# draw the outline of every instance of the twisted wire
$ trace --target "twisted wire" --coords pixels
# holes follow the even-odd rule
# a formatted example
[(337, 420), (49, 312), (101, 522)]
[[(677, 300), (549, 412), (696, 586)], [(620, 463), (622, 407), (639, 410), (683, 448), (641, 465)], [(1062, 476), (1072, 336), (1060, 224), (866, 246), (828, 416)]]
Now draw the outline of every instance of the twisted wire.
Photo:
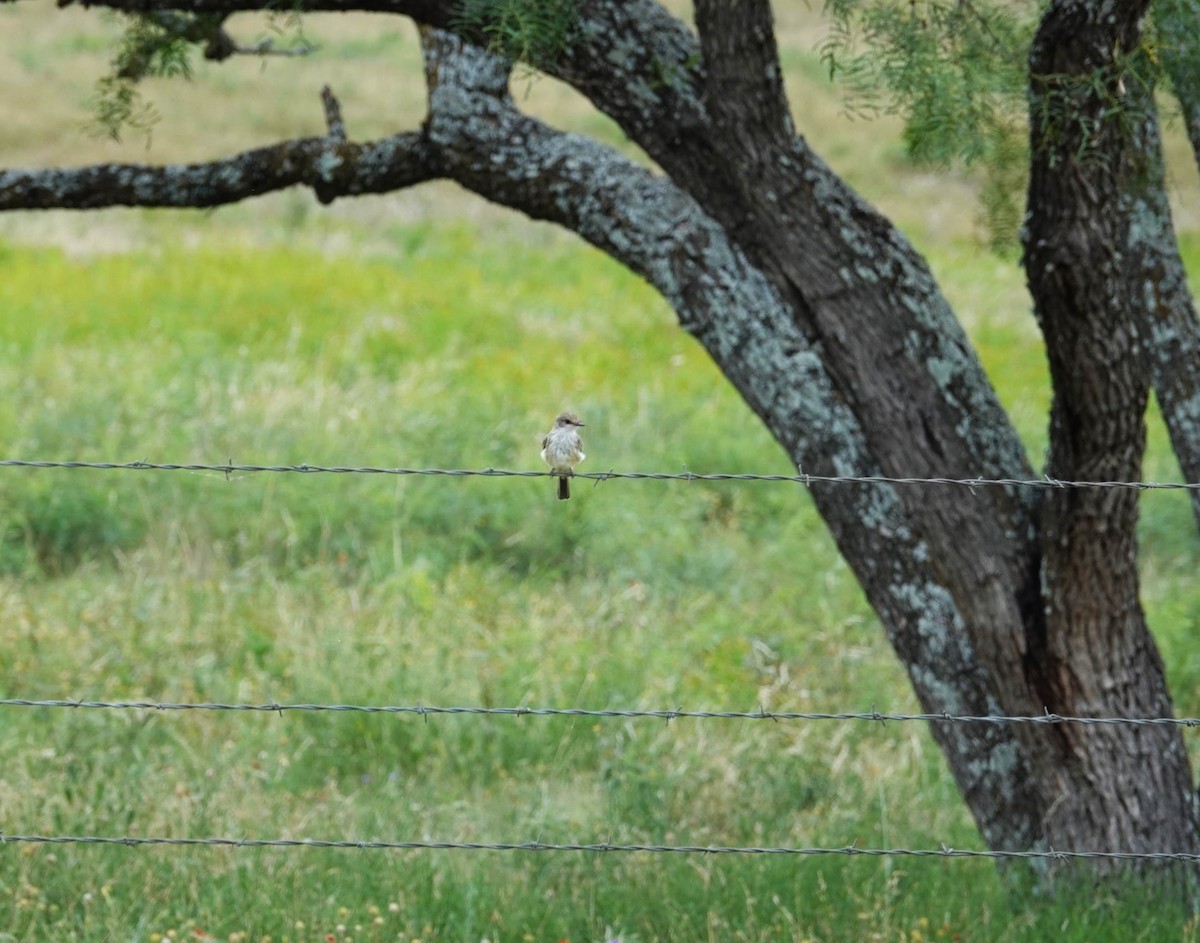
[(11, 698), (0, 700), (0, 707), (26, 708), (173, 711), (212, 711), (277, 713), (294, 712), (347, 712), (373, 714), (407, 714), (425, 717), (444, 715), (487, 715), (498, 716), (648, 718), (670, 722), (677, 719), (698, 719), (803, 721), (932, 722), (986, 724), (1173, 726), (1191, 728), (1200, 727), (1200, 717), (1127, 717), (1115, 716), (1093, 717), (1047, 713), (1039, 715), (959, 715), (946, 712), (937, 713), (829, 712), (770, 711), (761, 708), (752, 711), (667, 709), (607, 709), (571, 707), (562, 708), (517, 706), (511, 707), (413, 705), (362, 705), (358, 704), (171, 702), (144, 700), (109, 701), (76, 699), (35, 699)]
[(185, 838), (150, 836), (86, 836), (8, 835), (0, 833), (0, 844), (7, 843), (119, 845), (129, 847), (158, 846), (380, 850), (435, 850), (521, 852), (569, 852), (734, 855), (889, 857), (1032, 860), (1117, 860), (1124, 861), (1200, 863), (1200, 854), (1181, 852), (1139, 852), (1068, 850), (996, 850), (960, 849), (944, 846), (936, 849), (839, 847), (740, 846), (722, 845), (676, 845), (602, 842), (588, 843), (556, 843), (537, 840), (522, 842), (469, 842), (422, 840), (334, 840), (279, 838), (266, 839), (217, 837)]
[[(966, 487), (972, 489), (984, 487), (1021, 487), (1051, 489), (1200, 490), (1200, 482), (1106, 481), (1063, 480), (1046, 477), (1035, 479), (998, 478), (900, 477), (880, 475), (858, 476), (828, 476), (803, 473), (788, 474), (661, 472), (623, 472), (611, 470), (599, 472), (575, 472), (574, 478), (599, 482), (615, 480), (745, 481), (766, 482), (786, 482), (810, 486), (814, 484), (929, 485)], [(232, 463), (159, 463), (142, 460), (126, 462), (53, 461), (9, 459), (0, 461), (0, 468), (215, 472), (225, 475), (263, 473), (470, 477), (506, 478), (511, 477), (555, 477), (555, 473), (547, 470), (404, 468), (371, 466), (328, 466), (311, 464), (273, 465)]]

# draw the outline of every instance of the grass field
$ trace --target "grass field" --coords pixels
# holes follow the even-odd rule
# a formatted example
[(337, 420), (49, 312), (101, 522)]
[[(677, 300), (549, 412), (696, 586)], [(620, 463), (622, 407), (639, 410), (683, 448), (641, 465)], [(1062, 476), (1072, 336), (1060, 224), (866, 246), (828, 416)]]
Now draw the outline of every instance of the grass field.
[[(802, 489), (785, 483), (580, 482), (569, 505), (553, 501), (550, 480), (5, 469), (0, 478), (0, 698), (811, 711), (916, 710), (906, 679)], [(6, 458), (537, 469), (540, 438), (559, 407), (584, 416), (589, 469), (790, 472), (787, 460), (654, 293), (616, 265), (565, 235), (476, 204), (448, 186), (321, 209), (298, 192), (208, 214), (117, 212), (0, 217), (0, 421)], [(309, 713), (155, 712), (4, 708), (0, 755), (0, 828), (5, 834), (787, 846), (981, 847), (927, 730), (915, 724)], [(1196, 940), (1196, 923), (1138, 890), (1039, 896), (984, 861), (750, 856), (11, 845), (0, 845), (0, 940), (488, 941)], [(235, 64), (232, 78), (207, 66), (194, 88), (165, 89), (152, 152), (80, 137), (90, 81), (106, 54), (83, 13), (0, 6), (0, 81), (15, 92), (0, 107), (28, 124), (0, 166), (98, 159), (181, 159), (317, 129), (316, 89), (333, 71), (355, 134), (371, 136), (420, 115), (411, 34), (371, 32), (379, 20), (313, 22), (324, 57), (306, 65), (313, 90), (287, 93), (294, 65)], [(1015, 267), (981, 253), (971, 240), (966, 182), (911, 172), (879, 129), (839, 121), (836, 96), (818, 83), (810, 15), (788, 13), (782, 28), (804, 127), (915, 234), (959, 309), (1034, 455), (1044, 444), (1046, 370)], [(1143, 496), (1145, 594), (1182, 714), (1200, 715), (1198, 540), (1183, 496), (1157, 491)], [(612, 134), (561, 88), (535, 81), (528, 100), (562, 124)], [(1147, 476), (1178, 476), (1156, 424)], [(225, 122), (229, 96), (263, 79), (248, 113)], [(1181, 161), (1176, 195), (1184, 204), (1195, 193)]]

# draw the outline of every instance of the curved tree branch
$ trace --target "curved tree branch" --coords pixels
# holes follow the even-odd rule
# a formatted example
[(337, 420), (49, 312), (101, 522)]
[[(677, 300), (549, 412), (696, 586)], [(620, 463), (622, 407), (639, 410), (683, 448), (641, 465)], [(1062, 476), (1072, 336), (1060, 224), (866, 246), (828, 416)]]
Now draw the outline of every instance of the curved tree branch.
[(75, 168), (0, 170), (0, 211), (20, 209), (92, 209), (115, 206), (202, 208), (222, 205), (298, 185), (310, 186), (323, 204), (340, 197), (393, 191), (441, 176), (437, 154), (422, 133), (412, 132), (361, 144), (340, 141), (335, 135), (287, 141), (210, 162), (160, 166), (114, 163)]
[[(721, 227), (687, 192), (595, 141), (555, 131), (517, 110), (500, 78), (507, 67), (448, 33), (426, 29), (423, 34), (431, 91), (429, 133), (443, 155), (446, 175), (488, 199), (570, 229), (648, 279), (676, 309), (683, 327), (695, 336), (800, 468), (870, 475), (878, 470), (867, 435), (839, 392), (788, 304)], [(894, 489), (814, 487), (811, 493), (840, 546), (854, 549), (848, 556), (884, 619), (892, 643), (904, 657), (924, 706), (931, 711), (967, 709), (989, 712), (999, 708), (978, 660), (959, 604), (924, 563), (933, 552), (923, 536), (912, 528), (908, 510)], [(933, 730), (952, 760), (951, 768), (989, 841), (999, 838), (1032, 805), (1031, 787), (1014, 730), (1000, 727), (967, 733), (948, 724)], [(1031, 846), (1039, 838), (1032, 827), (1020, 839)]]

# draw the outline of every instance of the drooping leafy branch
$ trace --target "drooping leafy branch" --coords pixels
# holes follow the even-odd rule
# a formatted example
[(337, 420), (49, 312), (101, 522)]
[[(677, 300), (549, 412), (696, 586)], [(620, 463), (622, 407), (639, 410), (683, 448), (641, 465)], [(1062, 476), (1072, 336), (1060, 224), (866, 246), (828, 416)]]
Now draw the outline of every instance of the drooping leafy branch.
[(249, 46), (239, 45), (224, 28), (225, 13), (184, 13), (168, 10), (115, 14), (123, 19), (124, 26), (112, 62), (112, 71), (97, 81), (94, 99), (94, 128), (98, 133), (118, 141), (126, 127), (143, 133), (149, 142), (150, 133), (159, 116), (153, 105), (144, 99), (138, 87), (143, 79), (155, 77), (192, 79), (192, 53), (200, 46), (206, 59), (221, 60), (236, 54), (263, 55), (304, 55), (316, 48), (304, 38), (302, 21), (297, 13), (271, 15), (271, 30), (287, 41), (278, 46), (269, 36)]
[(145, 15), (123, 15), (124, 29), (112, 63), (112, 72), (98, 80), (94, 99), (95, 127), (97, 132), (119, 141), (125, 128), (131, 128), (148, 136), (159, 117), (154, 107), (141, 96), (137, 86), (145, 77), (156, 76), (190, 78), (192, 73), (190, 58), (192, 47), (187, 31), (196, 24), (196, 19), (171, 13)]
[[(821, 52), (832, 74), (848, 88), (848, 108), (863, 115), (894, 114), (904, 119), (904, 145), (917, 164), (943, 169), (958, 165), (979, 176), (982, 222), (993, 249), (1012, 249), (1022, 216), (1028, 161), (1028, 60), (1032, 39), (1046, 4), (1040, 0), (925, 0), (899, 4), (882, 0), (828, 0), (833, 29)], [(1164, 40), (1152, 32), (1138, 50), (1113, 50), (1110, 62), (1099, 62), (1088, 76), (1041, 76), (1049, 93), (1041, 97), (1035, 117), (1043, 140), (1072, 139), (1077, 159), (1101, 159), (1082, 123), (1117, 116), (1132, 129), (1143, 121), (1148, 95), (1126, 93), (1129, 78), (1153, 89), (1161, 64), (1155, 50)], [(1104, 114), (1081, 114), (1076, 103), (1082, 99), (1104, 101)]]
[(931, 0), (901, 4), (878, 0), (831, 0), (825, 5), (832, 18), (831, 32), (821, 51), (830, 73), (847, 87), (849, 109), (863, 115), (893, 114), (904, 118), (904, 144), (916, 163), (940, 169), (960, 164), (979, 173), (981, 180), (981, 216), (990, 241), (996, 249), (1014, 246), (1027, 160), (1025, 137), (1027, 56), (1041, 6), (1033, 0), (1008, 3), (991, 0)]
[(1145, 52), (1154, 65), (1163, 71), (1161, 86), (1170, 92), (1178, 103), (1185, 131), (1192, 145), (1194, 155), (1200, 163), (1200, 27), (1200, 0), (1157, 0), (1152, 9), (1153, 15), (1146, 31)]
[(478, 33), (487, 38), (487, 50), (514, 62), (519, 62), (531, 67), (540, 68), (553, 62), (577, 39), (579, 24), (578, 9), (580, 0), (462, 0), (459, 11), (450, 19), (454, 28)]

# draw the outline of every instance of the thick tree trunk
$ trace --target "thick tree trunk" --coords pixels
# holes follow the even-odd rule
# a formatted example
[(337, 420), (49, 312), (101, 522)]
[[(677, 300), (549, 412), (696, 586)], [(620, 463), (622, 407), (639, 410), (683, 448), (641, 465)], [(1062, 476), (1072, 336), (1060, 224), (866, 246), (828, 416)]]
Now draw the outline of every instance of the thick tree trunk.
[[(1031, 54), (1032, 159), (1024, 263), (1039, 322), (1045, 335), (1054, 391), (1048, 473), (1053, 478), (1105, 481), (1139, 480), (1145, 435), (1144, 416), (1150, 381), (1147, 361), (1139, 349), (1139, 279), (1131, 279), (1124, 259), (1132, 202), (1122, 198), (1134, 184), (1137, 150), (1112, 104), (1126, 99), (1127, 58), (1137, 46), (1146, 3), (1093, 3), (1059, 0), (1046, 13)], [(1035, 656), (1051, 711), (1084, 715), (1165, 716), (1172, 713), (1161, 662), (1139, 605), (1136, 534), (1137, 493), (1126, 488), (1050, 491), (1042, 512), (1045, 627)], [(1101, 843), (1116, 850), (1197, 849), (1196, 802), (1181, 734), (1164, 726), (1066, 730), (1032, 765), (1046, 808), (1046, 840), (1059, 847)]]

